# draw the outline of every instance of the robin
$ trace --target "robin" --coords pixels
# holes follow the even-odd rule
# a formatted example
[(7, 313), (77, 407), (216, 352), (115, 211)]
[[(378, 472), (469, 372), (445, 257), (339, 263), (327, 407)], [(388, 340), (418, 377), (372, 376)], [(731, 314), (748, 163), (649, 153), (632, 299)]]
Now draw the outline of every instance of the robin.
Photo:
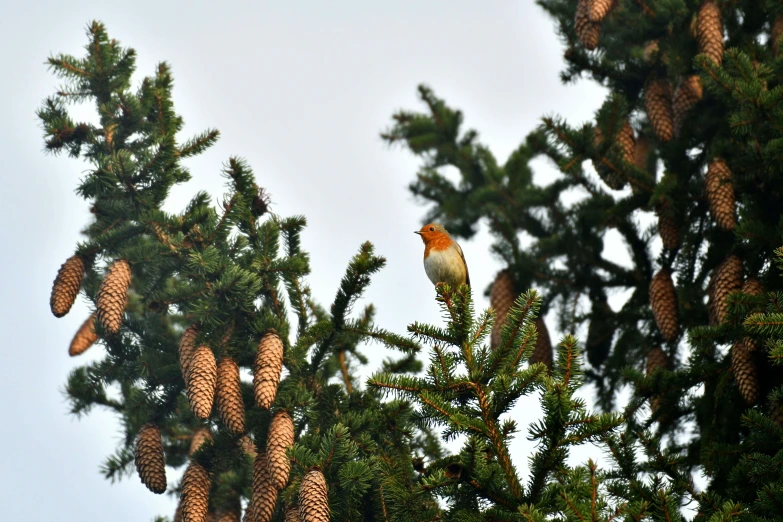
[(424, 258), (424, 265), (426, 274), (433, 284), (444, 283), (455, 289), (462, 284), (470, 285), (468, 268), (461, 248), (441, 224), (431, 223), (424, 226), (418, 231), (413, 232), (420, 235), (425, 245)]

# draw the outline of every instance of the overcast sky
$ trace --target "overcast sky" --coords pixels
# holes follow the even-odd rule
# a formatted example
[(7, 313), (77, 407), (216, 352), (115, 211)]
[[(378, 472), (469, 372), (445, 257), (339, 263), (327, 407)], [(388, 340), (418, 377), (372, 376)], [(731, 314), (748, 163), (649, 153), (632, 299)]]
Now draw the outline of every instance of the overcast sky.
[[(389, 264), (374, 280), (366, 301), (376, 303), (379, 325), (400, 333), (414, 320), (438, 323), (441, 318), (421, 263), (423, 247), (412, 231), (420, 227), (425, 210), (406, 190), (419, 162), (403, 149), (387, 147), (378, 136), (397, 109), (423, 110), (416, 97), (417, 84), (426, 83), (450, 104), (463, 110), (467, 122), (502, 163), (544, 114), (560, 114), (574, 124), (590, 120), (606, 94), (602, 88), (586, 81), (564, 87), (559, 80), (563, 50), (553, 23), (531, 0), (502, 1), (292, 2), (138, 2), (8, 2), (0, 19), (0, 56), (4, 74), (0, 87), (0, 153), (2, 168), (0, 321), (3, 335), (0, 388), (4, 427), (0, 430), (0, 496), (3, 520), (91, 520), (144, 521), (174, 512), (175, 498), (150, 494), (135, 475), (113, 485), (101, 477), (98, 466), (120, 441), (119, 425), (111, 414), (98, 410), (79, 420), (69, 415), (62, 391), (68, 373), (75, 367), (101, 355), (99, 347), (74, 360), (67, 355), (68, 342), (86, 316), (86, 303), (79, 301), (65, 318), (54, 319), (48, 305), (51, 283), (61, 263), (71, 255), (89, 218), (88, 205), (73, 192), (86, 166), (68, 157), (45, 156), (35, 110), (59, 83), (43, 65), (48, 55), (61, 52), (83, 56), (86, 23), (95, 18), (106, 23), (110, 36), (138, 51), (138, 80), (165, 59), (173, 68), (175, 106), (187, 124), (182, 138), (210, 127), (219, 127), (223, 137), (208, 153), (187, 162), (194, 179), (174, 189), (165, 209), (179, 212), (197, 189), (222, 195), (221, 164), (234, 154), (248, 159), (260, 185), (272, 192), (275, 211), (282, 215), (305, 214), (309, 223), (302, 242), (311, 255), (313, 293), (321, 303), (330, 304), (347, 263), (363, 241), (370, 239)], [(489, 305), (482, 293), (501, 266), (488, 252), (489, 238), (485, 232), (463, 246), (480, 308)], [(514, 442), (513, 457), (520, 469), (527, 469), (527, 424), (534, 419), (528, 402), (514, 411), (523, 430)], [(535, 161), (537, 179), (544, 182), (556, 173), (545, 161)], [(376, 345), (365, 349), (375, 364), (384, 357)], [(180, 474), (169, 470), (170, 486)]]

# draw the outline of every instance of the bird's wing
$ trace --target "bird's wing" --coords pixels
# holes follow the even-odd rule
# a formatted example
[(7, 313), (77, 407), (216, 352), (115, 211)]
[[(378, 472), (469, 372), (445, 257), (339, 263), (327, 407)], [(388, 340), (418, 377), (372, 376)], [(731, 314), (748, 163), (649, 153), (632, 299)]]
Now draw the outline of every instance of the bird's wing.
[(470, 282), (469, 275), (468, 266), (466, 262), (465, 257), (461, 248), (459, 244), (455, 241), (454, 244), (460, 256), (465, 267), (466, 275), (466, 283), (469, 287), (470, 286)]

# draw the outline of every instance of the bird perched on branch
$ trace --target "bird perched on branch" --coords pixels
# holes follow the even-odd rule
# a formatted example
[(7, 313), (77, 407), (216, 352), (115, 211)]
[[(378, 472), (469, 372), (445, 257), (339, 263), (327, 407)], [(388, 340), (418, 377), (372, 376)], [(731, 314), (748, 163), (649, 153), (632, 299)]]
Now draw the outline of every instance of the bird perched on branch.
[(470, 285), (468, 269), (462, 249), (441, 224), (431, 223), (424, 226), (418, 231), (413, 232), (420, 235), (425, 246), (424, 257), (424, 265), (426, 274), (433, 284), (444, 283), (455, 289), (462, 284)]

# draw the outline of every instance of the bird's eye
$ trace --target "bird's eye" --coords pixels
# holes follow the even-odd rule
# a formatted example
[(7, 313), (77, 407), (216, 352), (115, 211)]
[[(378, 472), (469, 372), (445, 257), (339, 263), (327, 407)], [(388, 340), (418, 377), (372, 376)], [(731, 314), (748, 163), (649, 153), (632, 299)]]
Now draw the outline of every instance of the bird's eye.
[(429, 227), (431, 228), (428, 230), (433, 231), (435, 230), (434, 227)]

